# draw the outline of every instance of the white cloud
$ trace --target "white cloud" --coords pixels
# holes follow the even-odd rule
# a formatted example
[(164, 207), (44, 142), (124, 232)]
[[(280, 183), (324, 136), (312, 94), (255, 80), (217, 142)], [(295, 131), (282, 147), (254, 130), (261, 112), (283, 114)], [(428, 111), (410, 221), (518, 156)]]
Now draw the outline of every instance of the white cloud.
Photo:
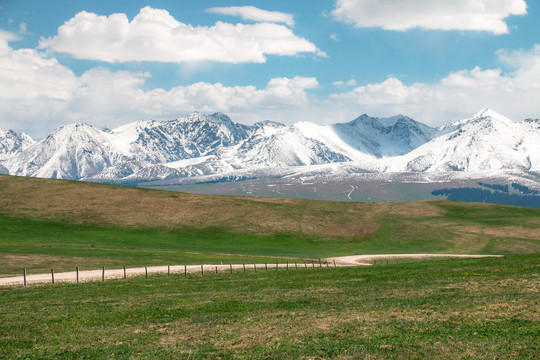
[(326, 56), (314, 44), (303, 38), (296, 36), (291, 29), (286, 26), (272, 23), (236, 24), (218, 22), (212, 27), (187, 25), (176, 20), (165, 10), (151, 8), (147, 6), (130, 22), (125, 14), (120, 13), (104, 16), (82, 11), (59, 27), (57, 36), (50, 38), (42, 38), (39, 43), (39, 47), (54, 52), (67, 53), (78, 59), (99, 60), (109, 62), (150, 61), (179, 63), (186, 62), (209, 61), (232, 63), (265, 62), (267, 55), (292, 56), (301, 53), (314, 53), (320, 56)]
[(19, 25), (19, 33), (22, 35), (27, 35), (29, 34), (27, 30), (27, 24), (25, 22), (21, 22)]
[(151, 75), (145, 72), (113, 71), (103, 68), (92, 68), (78, 77), (69, 69), (59, 63), (56, 59), (32, 49), (13, 50), (7, 43), (17, 39), (13, 33), (0, 32), (0, 124), (0, 128), (24, 131), (38, 138), (45, 135), (60, 125), (75, 122), (84, 122), (101, 127), (113, 127), (139, 119), (170, 119), (195, 110), (207, 112), (222, 111), (234, 116), (236, 121), (262, 120), (269, 118), (282, 120), (292, 113), (309, 105), (309, 99), (305, 90), (319, 87), (318, 81), (314, 77), (274, 78), (263, 89), (252, 86), (229, 86), (200, 82), (185, 86), (178, 86), (169, 90), (157, 89), (145, 90), (145, 82)]
[(102, 127), (113, 127), (139, 119), (172, 119), (194, 110), (206, 112), (223, 111), (237, 121), (248, 123), (268, 119), (290, 123), (301, 120), (330, 123), (350, 120), (363, 113), (375, 116), (389, 116), (402, 113), (429, 124), (436, 125), (467, 117), (486, 106), (517, 120), (529, 117), (540, 117), (540, 44), (528, 50), (501, 50), (497, 52), (500, 63), (511, 70), (506, 72), (499, 68), (483, 69), (479, 67), (453, 72), (435, 83), (421, 83), (405, 84), (393, 75), (381, 82), (358, 86), (355, 80), (336, 82), (337, 86), (356, 86), (353, 90), (339, 92), (320, 100), (310, 95), (308, 90), (320, 87), (315, 77), (273, 78), (264, 87), (246, 86), (228, 86), (223, 84), (200, 82), (167, 90), (158, 88), (148, 90), (147, 79), (152, 75), (146, 72), (114, 71), (104, 68), (93, 68), (79, 76), (46, 54), (32, 49), (12, 49), (7, 42), (17, 39), (16, 34), (0, 31), (0, 127), (26, 131), (38, 138), (45, 135), (60, 125), (79, 121)]
[(351, 79), (347, 81), (336, 81), (332, 83), (333, 86), (338, 87), (352, 86), (356, 86), (357, 85), (357, 81), (355, 79)]
[(520, 120), (529, 117), (540, 117), (540, 50), (540, 45), (535, 45), (531, 51), (498, 51), (500, 62), (513, 64), (515, 68), (509, 72), (503, 72), (500, 68), (492, 69), (484, 69), (477, 67), (470, 70), (463, 70), (451, 73), (435, 84), (415, 83), (408, 86), (395, 77), (390, 77), (382, 82), (358, 87), (351, 91), (330, 95), (329, 102), (333, 106), (340, 107), (347, 106), (351, 114), (366, 113), (381, 116), (389, 116), (402, 113), (427, 123), (437, 125), (467, 117), (482, 108), (491, 108), (516, 120)]
[(252, 6), (232, 6), (230, 7), (214, 7), (206, 9), (207, 12), (233, 16), (238, 16), (245, 20), (251, 20), (261, 22), (283, 23), (291, 27), (294, 27), (294, 16), (291, 14), (280, 12), (263, 10)]
[(445, 30), (462, 30), (487, 31), (496, 34), (508, 33), (508, 27), (504, 19), (511, 15), (524, 15), (528, 12), (525, 0), (390, 0), (337, 0), (335, 9), (331, 13), (336, 19), (353, 24), (357, 28), (372, 27), (380, 27), (387, 30), (395, 30), (402, 31), (414, 28)]
[(307, 97), (304, 90), (317, 87), (319, 82), (314, 78), (299, 77), (271, 79), (263, 90), (252, 86), (237, 86), (229, 87), (219, 83), (213, 84), (202, 82), (196, 83), (186, 86), (178, 86), (166, 91), (160, 88), (147, 91), (142, 89), (148, 74), (144, 73), (134, 73), (123, 71), (115, 72), (102, 68), (96, 68), (88, 71), (81, 76), (82, 86), (75, 91), (73, 97), (69, 102), (68, 108), (70, 112), (78, 114), (81, 120), (95, 122), (99, 118), (102, 126), (115, 126), (110, 122), (119, 122), (132, 121), (137, 118), (146, 117), (171, 118), (177, 117), (181, 113), (197, 110), (205, 112), (247, 113), (265, 110), (293, 108), (307, 104)]
[(0, 98), (7, 99), (30, 99), (42, 97), (64, 100), (69, 98), (72, 90), (78, 83), (76, 77), (70, 69), (58, 63), (56, 59), (47, 57), (35, 50), (31, 49), (24, 49), (14, 50), (8, 45), (8, 41), (18, 40), (14, 34), (0, 31)]

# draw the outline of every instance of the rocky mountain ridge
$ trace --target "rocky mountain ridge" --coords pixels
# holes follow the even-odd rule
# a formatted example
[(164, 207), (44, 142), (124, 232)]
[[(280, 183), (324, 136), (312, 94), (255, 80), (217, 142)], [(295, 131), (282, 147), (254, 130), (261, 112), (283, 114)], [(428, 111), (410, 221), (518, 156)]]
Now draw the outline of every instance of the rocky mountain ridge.
[(472, 117), (437, 128), (433, 128), (402, 115), (382, 119), (363, 115), (347, 123), (324, 125), (302, 122), (290, 126), (270, 121), (260, 122), (250, 126), (235, 123), (226, 115), (219, 113), (207, 115), (195, 112), (185, 117), (168, 121), (137, 121), (112, 130), (102, 130), (86, 124), (70, 124), (56, 130), (42, 140), (35, 142), (24, 134), (0, 130), (0, 171), (15, 175), (125, 183), (175, 178), (183, 178), (219, 174), (226, 176), (235, 172), (263, 174), (280, 169), (284, 171), (336, 164), (347, 164), (347, 171), (380, 173), (443, 172), (473, 172), (505, 170), (540, 171), (540, 121), (531, 119), (515, 122), (491, 110), (484, 109)]

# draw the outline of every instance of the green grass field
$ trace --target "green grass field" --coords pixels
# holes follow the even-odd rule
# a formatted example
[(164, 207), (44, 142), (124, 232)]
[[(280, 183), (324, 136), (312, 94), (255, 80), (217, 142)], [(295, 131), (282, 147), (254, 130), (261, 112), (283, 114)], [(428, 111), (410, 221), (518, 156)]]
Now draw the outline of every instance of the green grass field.
[(442, 201), (395, 203), (353, 203), (284, 199), (207, 196), (79, 182), (0, 176), (0, 277), (20, 273), (25, 266), (30, 273), (67, 270), (106, 267), (213, 263), (274, 262), (279, 257), (298, 259), (360, 254), (409, 253), (508, 254), (506, 258), (426, 260), (410, 260), (369, 267), (297, 269), (226, 274), (155, 276), (79, 284), (33, 285), (29, 287), (0, 287), (0, 359), (272, 359), (485, 358), (534, 358), (539, 352), (539, 309), (540, 209)]
[(295, 258), (320, 258), (343, 255), (389, 253), (460, 253), (493, 254), (540, 253), (540, 209), (441, 201), (391, 203), (353, 203), (316, 201), (296, 199), (249, 198), (219, 196), (209, 196), (80, 182), (30, 178), (0, 175), (0, 276), (19, 274), (25, 266), (32, 273), (49, 271), (53, 266), (56, 271), (73, 270), (77, 265), (83, 269), (130, 266), (273, 261), (276, 257)]
[(539, 254), (529, 255), (511, 255), (505, 258), (419, 261), (370, 267), (308, 269), (261, 272), (180, 276), (154, 276), (147, 280), (143, 277), (82, 284), (37, 285), (26, 288), (0, 288), (0, 358), (7, 359), (346, 359), (412, 359), (416, 358), (443, 359), (534, 359), (540, 354)]

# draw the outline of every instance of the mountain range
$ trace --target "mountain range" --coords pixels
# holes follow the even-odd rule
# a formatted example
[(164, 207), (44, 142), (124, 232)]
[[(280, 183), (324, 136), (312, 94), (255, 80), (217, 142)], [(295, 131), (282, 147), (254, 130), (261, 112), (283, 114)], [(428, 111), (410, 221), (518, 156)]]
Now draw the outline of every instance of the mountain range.
[(135, 183), (154, 180), (196, 178), (212, 175), (233, 177), (237, 173), (254, 177), (269, 176), (309, 169), (322, 172), (344, 168), (348, 171), (374, 173), (404, 173), (487, 172), (512, 170), (536, 172), (540, 170), (540, 120), (513, 121), (489, 109), (484, 109), (471, 117), (436, 128), (428, 126), (403, 115), (386, 118), (380, 118), (363, 115), (350, 122), (330, 125), (319, 125), (307, 122), (299, 122), (289, 126), (274, 121), (263, 121), (250, 126), (236, 123), (223, 113), (205, 114), (195, 112), (185, 117), (168, 121), (137, 121), (112, 130), (98, 128), (85, 124), (70, 124), (57, 129), (37, 143), (26, 134), (0, 130), (0, 172), (24, 176), (123, 183)]

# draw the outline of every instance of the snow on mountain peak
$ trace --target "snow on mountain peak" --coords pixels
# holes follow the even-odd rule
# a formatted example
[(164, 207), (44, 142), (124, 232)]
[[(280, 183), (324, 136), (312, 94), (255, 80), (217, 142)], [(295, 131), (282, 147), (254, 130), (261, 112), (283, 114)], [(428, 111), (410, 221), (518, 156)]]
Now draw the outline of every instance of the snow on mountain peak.
[(490, 109), (486, 108), (485, 108), (480, 111), (470, 118), (470, 120), (474, 120), (484, 118), (489, 118), (505, 122), (513, 122), (513, 121), (506, 117)]
[(39, 143), (35, 143), (19, 134), (0, 130), (0, 156), (4, 145), (4, 154), (0, 165), (8, 169), (10, 174), (61, 178), (123, 181), (129, 179), (148, 180), (169, 177), (184, 177), (217, 174), (238, 170), (263, 172), (267, 169), (349, 162), (363, 171), (425, 172), (430, 171), (479, 171), (503, 169), (516, 169), (537, 171), (540, 167), (540, 122), (531, 120), (516, 123), (490, 109), (483, 109), (472, 117), (435, 129), (402, 115), (385, 118), (371, 117), (365, 114), (350, 122), (331, 125), (319, 125), (309, 122), (299, 122), (290, 126), (271, 121), (262, 121), (250, 126), (235, 123), (223, 113), (205, 114), (194, 112), (182, 118), (168, 121), (137, 121), (106, 132), (87, 124), (70, 124), (57, 129)]

